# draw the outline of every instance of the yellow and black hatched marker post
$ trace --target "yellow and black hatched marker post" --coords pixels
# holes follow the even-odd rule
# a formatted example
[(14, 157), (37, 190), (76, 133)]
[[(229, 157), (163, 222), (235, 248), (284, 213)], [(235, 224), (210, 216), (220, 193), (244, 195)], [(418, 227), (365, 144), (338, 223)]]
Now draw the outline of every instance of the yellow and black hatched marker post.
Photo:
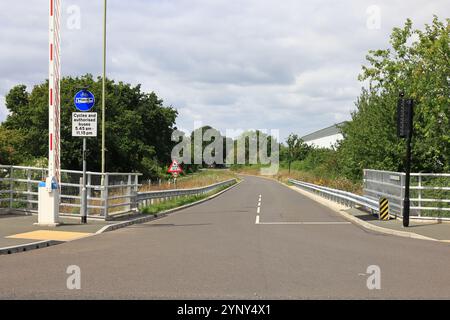
[(389, 212), (389, 204), (388, 199), (384, 198), (381, 198), (379, 201), (379, 219), (382, 220), (389, 220), (390, 217)]

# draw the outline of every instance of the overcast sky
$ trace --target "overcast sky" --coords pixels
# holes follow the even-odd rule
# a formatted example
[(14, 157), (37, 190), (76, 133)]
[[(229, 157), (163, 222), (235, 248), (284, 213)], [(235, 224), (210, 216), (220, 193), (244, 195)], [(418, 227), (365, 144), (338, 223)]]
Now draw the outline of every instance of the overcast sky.
[[(269, 0), (108, 0), (108, 38), (107, 69), (108, 77), (133, 84), (141, 83), (145, 91), (155, 91), (165, 102), (179, 110), (177, 126), (191, 131), (196, 120), (224, 131), (228, 129), (280, 129), (281, 139), (291, 132), (303, 135), (349, 118), (362, 84), (356, 80), (368, 50), (388, 47), (388, 37), (393, 27), (402, 25), (409, 16), (417, 27), (432, 21), (432, 15), (436, 14), (442, 19), (450, 17), (450, 0), (330, 1)], [(0, 4), (0, 122), (8, 115), (4, 105), (4, 96), (12, 86), (22, 83), (30, 88), (48, 77), (48, 0), (2, 0)], [(62, 74), (74, 76), (90, 73), (100, 76), (102, 65), (102, 0), (63, 0), (62, 41)], [(377, 7), (381, 12), (377, 20)]]

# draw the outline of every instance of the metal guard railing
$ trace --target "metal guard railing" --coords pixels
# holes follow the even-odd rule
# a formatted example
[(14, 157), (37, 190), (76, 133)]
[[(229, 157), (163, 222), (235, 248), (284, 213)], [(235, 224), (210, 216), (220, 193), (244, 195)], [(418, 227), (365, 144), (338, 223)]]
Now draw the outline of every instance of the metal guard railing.
[(292, 179), (287, 180), (293, 184), (300, 187), (317, 192), (318, 193), (324, 195), (331, 200), (340, 203), (345, 204), (349, 206), (357, 205), (362, 206), (373, 211), (378, 212), (379, 210), (378, 201), (348, 192), (340, 190), (317, 185), (313, 184)]
[[(356, 205), (364, 207), (370, 210), (374, 214), (379, 212), (379, 206), (378, 201), (371, 198), (366, 197), (354, 194), (353, 193), (340, 190), (317, 185), (310, 183), (305, 182), (292, 179), (287, 180), (294, 185), (307, 190), (315, 192), (324, 197), (333, 201), (352, 207)], [(413, 219), (426, 220), (434, 220), (446, 221), (450, 219), (444, 217), (419, 217), (415, 216), (409, 218)], [(390, 213), (391, 216), (397, 218), (398, 216), (394, 214)]]
[(236, 178), (228, 180), (213, 184), (208, 186), (196, 188), (186, 189), (181, 189), (163, 190), (144, 192), (138, 192), (136, 199), (137, 204), (138, 202), (138, 207), (149, 205), (151, 204), (153, 200), (160, 199), (170, 199), (176, 197), (194, 195), (204, 194), (212, 191), (219, 188), (228, 186), (236, 183)]

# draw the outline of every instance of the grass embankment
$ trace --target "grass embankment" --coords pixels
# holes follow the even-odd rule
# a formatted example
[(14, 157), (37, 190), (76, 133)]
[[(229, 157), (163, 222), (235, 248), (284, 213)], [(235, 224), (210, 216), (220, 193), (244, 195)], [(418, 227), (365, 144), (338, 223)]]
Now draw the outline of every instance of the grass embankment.
[[(236, 173), (232, 171), (224, 169), (206, 169), (190, 174), (186, 175), (182, 175), (177, 178), (176, 187), (178, 189), (185, 189), (192, 188), (201, 187), (209, 185), (231, 179), (236, 178)], [(169, 185), (168, 181), (165, 181), (160, 184), (154, 184), (150, 185), (143, 183), (139, 191), (142, 192), (148, 191), (161, 190), (174, 189), (175, 187), (172, 181)]]
[[(292, 168), (290, 174), (288, 169), (284, 168), (280, 168), (277, 174), (270, 177), (275, 179), (284, 183), (288, 183), (288, 179), (293, 179), (311, 183), (332, 188), (346, 191), (351, 192), (358, 194), (362, 194), (362, 183), (358, 183), (345, 178), (339, 177), (332, 177), (325, 174), (321, 175), (317, 173), (313, 172), (303, 171), (293, 169)], [(261, 165), (249, 165), (247, 166), (238, 166), (232, 167), (232, 171), (239, 173), (255, 175), (260, 175)]]
[(156, 216), (160, 213), (164, 211), (185, 205), (199, 201), (228, 188), (236, 183), (236, 182), (226, 186), (224, 186), (210, 192), (204, 194), (188, 196), (173, 199), (154, 204), (143, 208), (141, 212), (145, 214), (152, 214)]

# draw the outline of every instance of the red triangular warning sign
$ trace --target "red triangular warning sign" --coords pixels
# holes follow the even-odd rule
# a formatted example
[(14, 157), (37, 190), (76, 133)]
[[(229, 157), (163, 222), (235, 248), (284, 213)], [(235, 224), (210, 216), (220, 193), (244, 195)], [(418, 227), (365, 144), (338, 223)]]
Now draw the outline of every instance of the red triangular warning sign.
[(169, 167), (167, 172), (170, 173), (181, 173), (182, 171), (181, 167), (177, 161), (175, 160), (174, 159)]

